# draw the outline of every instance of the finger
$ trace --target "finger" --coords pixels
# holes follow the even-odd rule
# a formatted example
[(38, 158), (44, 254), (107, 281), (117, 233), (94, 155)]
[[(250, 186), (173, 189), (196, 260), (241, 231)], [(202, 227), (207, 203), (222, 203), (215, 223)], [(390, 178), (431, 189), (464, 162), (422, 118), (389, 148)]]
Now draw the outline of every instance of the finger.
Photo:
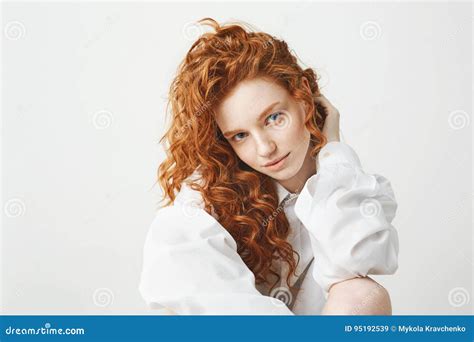
[(319, 98), (320, 99), (316, 98), (316, 102), (321, 105), (328, 109), (328, 110), (335, 111), (336, 111), (336, 109), (334, 105), (323, 95), (323, 97)]
[(315, 98), (318, 102), (330, 105), (332, 105), (328, 99), (322, 94), (321, 95)]

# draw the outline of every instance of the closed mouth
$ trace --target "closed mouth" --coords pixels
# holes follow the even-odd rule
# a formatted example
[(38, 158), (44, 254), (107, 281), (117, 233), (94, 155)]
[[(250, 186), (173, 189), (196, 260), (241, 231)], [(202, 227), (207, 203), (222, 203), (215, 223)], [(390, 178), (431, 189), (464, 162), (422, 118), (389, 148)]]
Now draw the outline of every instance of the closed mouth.
[(273, 162), (268, 163), (264, 165), (266, 167), (271, 166), (278, 163), (279, 162), (287, 157), (290, 153), (289, 153), (284, 156), (280, 158)]

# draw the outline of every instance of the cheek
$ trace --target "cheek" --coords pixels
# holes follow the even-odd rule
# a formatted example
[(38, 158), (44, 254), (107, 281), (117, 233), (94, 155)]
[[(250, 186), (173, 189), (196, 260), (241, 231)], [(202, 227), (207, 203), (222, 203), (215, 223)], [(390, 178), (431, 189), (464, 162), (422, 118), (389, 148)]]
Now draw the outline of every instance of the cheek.
[(254, 166), (255, 162), (254, 160), (256, 155), (252, 150), (249, 144), (243, 144), (245, 145), (241, 146), (234, 147), (234, 151), (239, 159), (243, 161), (245, 163), (250, 166)]
[(287, 134), (289, 144), (290, 143), (293, 145), (297, 145), (309, 139), (310, 135), (310, 134), (306, 127), (304, 123), (304, 118), (297, 117), (297, 118), (293, 120), (292, 125), (288, 127)]

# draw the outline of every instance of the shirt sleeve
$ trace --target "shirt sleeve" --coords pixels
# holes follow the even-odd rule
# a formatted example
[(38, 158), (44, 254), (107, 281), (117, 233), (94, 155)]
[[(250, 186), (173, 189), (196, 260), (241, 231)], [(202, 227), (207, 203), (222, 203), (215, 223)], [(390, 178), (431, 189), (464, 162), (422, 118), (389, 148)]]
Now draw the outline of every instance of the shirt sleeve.
[(391, 223), (396, 214), (397, 204), (393, 190), (389, 181), (381, 175), (364, 173), (358, 155), (348, 144), (333, 141), (327, 144), (321, 149), (317, 157), (317, 173), (307, 180), (295, 204), (295, 213), (309, 231), (311, 244), (315, 258), (315, 265), (313, 269), (313, 278), (323, 289), (327, 297), (330, 286), (338, 282), (357, 277), (364, 277), (370, 274), (394, 274), (398, 267), (399, 241), (397, 231)]
[(294, 315), (282, 301), (275, 298), (262, 295), (255, 286), (255, 277), (237, 252), (236, 242), (227, 230), (211, 215), (191, 202), (179, 203), (159, 209), (145, 239), (143, 255), (143, 265), (139, 287), (139, 292), (150, 308), (164, 308), (179, 315)]

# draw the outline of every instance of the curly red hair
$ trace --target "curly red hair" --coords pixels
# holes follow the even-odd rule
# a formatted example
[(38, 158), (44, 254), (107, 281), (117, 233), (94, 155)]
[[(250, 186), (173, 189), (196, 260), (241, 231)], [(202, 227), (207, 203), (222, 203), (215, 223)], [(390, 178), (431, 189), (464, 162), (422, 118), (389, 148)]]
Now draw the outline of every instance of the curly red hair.
[[(324, 110), (316, 105), (314, 98), (320, 95), (315, 72), (310, 68), (302, 69), (285, 42), (263, 32), (252, 32), (240, 24), (220, 25), (209, 17), (198, 22), (210, 26), (215, 30), (202, 34), (192, 46), (181, 64), (170, 88), (169, 101), (171, 108), (171, 125), (159, 141), (167, 140), (166, 158), (158, 169), (158, 179), (164, 192), (162, 201), (167, 199), (165, 206), (172, 204), (182, 184), (196, 169), (201, 168), (202, 184), (190, 183), (191, 188), (201, 193), (206, 211), (214, 216), (236, 241), (239, 255), (255, 276), (256, 284), (268, 284), (271, 273), (277, 277), (274, 286), (281, 278), (273, 267), (273, 261), (279, 258), (290, 267), (286, 281), (289, 287), (291, 274), (296, 274), (296, 269), (300, 256), (287, 241), (290, 227), (284, 211), (279, 208), (277, 190), (270, 177), (252, 169), (239, 159), (217, 125), (215, 119), (215, 110), (222, 99), (241, 81), (258, 77), (266, 77), (281, 85), (297, 100), (304, 100), (310, 107), (304, 122), (311, 135), (311, 155), (314, 159), (327, 140), (322, 133), (325, 116)], [(311, 95), (301, 87), (303, 76), (309, 81)]]

